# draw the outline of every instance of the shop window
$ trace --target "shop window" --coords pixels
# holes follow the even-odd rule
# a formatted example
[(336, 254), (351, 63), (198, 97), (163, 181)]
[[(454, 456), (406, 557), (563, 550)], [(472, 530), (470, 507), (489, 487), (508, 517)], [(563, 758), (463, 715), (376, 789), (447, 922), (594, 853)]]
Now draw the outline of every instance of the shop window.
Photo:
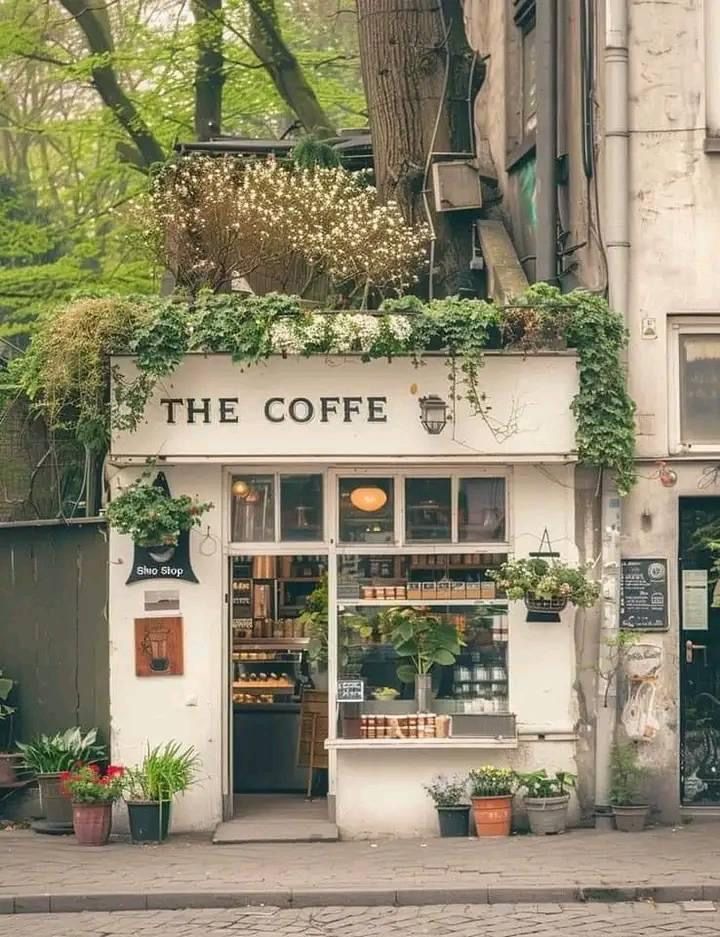
[(237, 542), (274, 542), (275, 536), (274, 478), (270, 475), (233, 476), (231, 487), (232, 519), (232, 541)]
[(458, 488), (458, 538), (460, 542), (474, 542), (479, 543), (502, 542), (506, 539), (505, 504), (505, 480), (501, 478), (460, 478)]
[[(408, 555), (343, 555), (337, 557), (337, 620), (338, 666), (340, 677), (361, 682), (362, 699), (342, 705), (338, 730), (339, 738), (395, 738), (442, 737), (465, 734), (510, 737), (514, 732), (509, 706), (507, 599), (497, 593), (495, 583), (488, 574), (506, 560), (505, 553), (457, 554)], [(446, 651), (433, 664), (427, 655), (442, 644)], [(428, 669), (424, 699), (418, 676)]]
[(345, 543), (390, 543), (394, 541), (394, 487), (392, 478), (376, 478), (359, 477), (339, 479), (339, 540)]
[(413, 477), (405, 479), (405, 501), (406, 541), (412, 543), (440, 541), (448, 543), (451, 539), (451, 482), (449, 478), (420, 478)]
[(285, 475), (280, 478), (281, 532), (281, 541), (323, 541), (323, 491), (322, 476), (318, 474), (311, 475)]
[(536, 0), (509, 0), (512, 18), (509, 22), (509, 32), (507, 37), (505, 63), (507, 87), (514, 93), (506, 95), (506, 124), (508, 163), (512, 165), (527, 154), (534, 147), (537, 122), (537, 71), (536, 48)]
[(679, 335), (679, 387), (680, 409), (680, 441), (686, 445), (717, 446), (720, 442), (720, 332), (697, 332)]
[(537, 122), (536, 69), (536, 32), (533, 21), (533, 27), (522, 32), (522, 88), (523, 130), (524, 136), (528, 138), (535, 133)]

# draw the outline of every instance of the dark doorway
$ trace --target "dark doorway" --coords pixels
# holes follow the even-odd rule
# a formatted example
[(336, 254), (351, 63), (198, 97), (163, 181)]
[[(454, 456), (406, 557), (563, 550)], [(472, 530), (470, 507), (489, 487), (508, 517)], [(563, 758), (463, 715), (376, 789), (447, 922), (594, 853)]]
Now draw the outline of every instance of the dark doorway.
[(681, 802), (686, 805), (701, 806), (717, 806), (720, 802), (720, 584), (714, 562), (719, 553), (714, 553), (706, 543), (716, 535), (720, 549), (720, 497), (689, 497), (680, 499), (679, 515), (680, 663), (681, 722), (680, 761)]

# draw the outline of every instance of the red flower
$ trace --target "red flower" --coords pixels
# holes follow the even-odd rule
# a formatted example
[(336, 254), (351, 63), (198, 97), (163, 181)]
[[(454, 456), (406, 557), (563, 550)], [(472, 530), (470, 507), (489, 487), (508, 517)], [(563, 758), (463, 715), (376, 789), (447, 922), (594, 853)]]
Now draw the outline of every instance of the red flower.
[(106, 774), (108, 778), (113, 778), (120, 777), (124, 775), (124, 767), (117, 765), (112, 765), (112, 764), (108, 766)]

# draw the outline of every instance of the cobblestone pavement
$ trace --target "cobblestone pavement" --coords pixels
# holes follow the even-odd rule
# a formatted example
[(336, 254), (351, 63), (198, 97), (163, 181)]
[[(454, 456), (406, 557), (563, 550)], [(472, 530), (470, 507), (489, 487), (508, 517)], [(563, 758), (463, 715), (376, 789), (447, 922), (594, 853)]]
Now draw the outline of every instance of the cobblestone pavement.
[[(322, 844), (214, 846), (205, 839), (174, 837), (161, 846), (135, 846), (119, 841), (99, 850), (78, 846), (72, 837), (47, 837), (27, 831), (0, 831), (0, 912), (3, 896), (121, 893), (131, 894), (186, 893), (244, 889), (277, 893), (281, 890), (383, 890), (512, 887), (518, 889), (569, 887), (708, 887), (704, 897), (719, 898), (710, 889), (720, 888), (720, 825), (706, 822), (677, 829), (656, 828), (637, 835), (586, 830), (555, 837), (519, 836), (496, 840), (433, 839), (426, 841), (356, 841)], [(665, 901), (704, 895), (668, 894)], [(518, 901), (522, 899), (508, 894), (494, 900)], [(45, 911), (44, 907), (28, 907), (29, 911)], [(392, 904), (390, 900), (363, 903)], [(553, 900), (571, 900), (561, 894)]]
[(290, 910), (274, 909), (134, 912), (31, 915), (0, 918), (0, 937), (241, 937), (406, 937), (549, 937), (665, 937), (702, 937), (720, 935), (720, 914), (717, 910), (689, 911), (676, 904), (633, 903), (604, 905), (497, 905), (484, 907), (452, 905), (417, 908), (333, 908)]

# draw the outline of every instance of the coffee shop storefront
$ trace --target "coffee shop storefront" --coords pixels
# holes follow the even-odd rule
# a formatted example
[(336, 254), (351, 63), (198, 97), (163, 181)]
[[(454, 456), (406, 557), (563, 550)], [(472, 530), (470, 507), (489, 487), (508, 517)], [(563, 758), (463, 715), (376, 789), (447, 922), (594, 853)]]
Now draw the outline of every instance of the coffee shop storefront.
[[(110, 532), (110, 656), (113, 759), (133, 763), (150, 744), (176, 739), (199, 750), (203, 779), (177, 803), (175, 830), (206, 830), (232, 815), (237, 796), (302, 793), (308, 772), (298, 758), (303, 694), (327, 701), (327, 808), (343, 837), (434, 833), (436, 816), (422, 786), (436, 773), (457, 774), (484, 763), (577, 772), (575, 724), (575, 653), (572, 611), (563, 612), (558, 622), (528, 623), (521, 602), (507, 603), (489, 574), (510, 554), (537, 551), (544, 531), (563, 558), (575, 562), (575, 424), (569, 406), (577, 390), (576, 357), (563, 352), (531, 355), (487, 354), (481, 377), (492, 409), (479, 416), (462, 400), (453, 401), (445, 357), (363, 362), (360, 357), (278, 357), (244, 368), (225, 355), (190, 355), (157, 387), (137, 430), (114, 433), (107, 475), (112, 494), (149, 468), (175, 494), (187, 494), (214, 505), (174, 555), (139, 557), (128, 537)], [(409, 607), (455, 627), (462, 652), (434, 667), (422, 697), (388, 636), (393, 614)], [(130, 374), (133, 359), (119, 357), (113, 363)]]

